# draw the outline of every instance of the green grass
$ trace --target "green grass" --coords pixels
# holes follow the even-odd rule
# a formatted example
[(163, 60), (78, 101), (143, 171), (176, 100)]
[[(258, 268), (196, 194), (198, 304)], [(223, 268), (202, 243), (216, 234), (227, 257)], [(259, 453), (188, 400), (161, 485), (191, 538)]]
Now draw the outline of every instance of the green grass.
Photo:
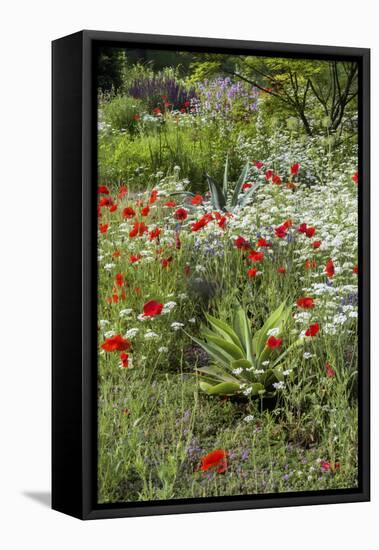
[[(284, 402), (272, 410), (261, 410), (260, 402), (234, 402), (217, 398), (208, 398), (199, 392), (195, 378), (187, 374), (158, 374), (153, 369), (143, 377), (137, 370), (130, 372), (120, 370), (112, 377), (102, 375), (99, 408), (99, 502), (154, 500), (317, 490), (354, 487), (357, 479), (356, 435), (357, 410), (346, 398), (333, 390), (328, 402), (334, 413), (325, 411), (314, 394), (308, 395), (311, 405), (306, 415), (301, 412), (301, 404), (305, 396), (299, 388), (292, 393), (291, 404)], [(217, 448), (227, 449), (229, 453), (229, 469), (224, 475), (196, 471), (200, 457)], [(319, 461), (326, 458), (334, 462), (339, 460), (343, 463), (339, 471), (322, 472)], [(316, 389), (330, 393), (332, 381), (324, 380)], [(242, 419), (249, 415), (255, 416), (249, 423)], [(300, 408), (294, 410), (294, 396)]]

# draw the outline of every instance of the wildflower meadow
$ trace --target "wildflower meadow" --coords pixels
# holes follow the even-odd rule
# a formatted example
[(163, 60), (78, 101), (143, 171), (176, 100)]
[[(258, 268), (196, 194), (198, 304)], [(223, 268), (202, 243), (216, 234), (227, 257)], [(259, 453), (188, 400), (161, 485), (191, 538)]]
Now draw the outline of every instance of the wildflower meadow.
[(358, 148), (357, 69), (354, 63), (152, 50), (122, 50), (108, 47), (99, 53), (98, 74), (98, 503), (108, 503), (232, 496), (352, 488), (357, 486), (358, 413), (357, 392), (358, 357), (357, 340), (358, 304)]

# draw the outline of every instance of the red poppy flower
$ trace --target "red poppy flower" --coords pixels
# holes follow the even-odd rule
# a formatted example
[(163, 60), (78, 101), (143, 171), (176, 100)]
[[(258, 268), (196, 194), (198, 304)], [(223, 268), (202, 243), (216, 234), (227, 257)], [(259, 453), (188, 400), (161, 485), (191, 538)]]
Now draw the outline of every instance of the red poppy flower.
[(118, 191), (118, 197), (121, 201), (127, 193), (128, 192), (128, 188), (124, 185), (121, 185)]
[(148, 216), (150, 211), (150, 207), (148, 206), (147, 206), (141, 209), (141, 215), (144, 216)]
[(159, 237), (161, 233), (161, 230), (159, 228), (155, 228), (149, 232), (148, 240), (152, 241), (153, 240)]
[(265, 172), (265, 177), (267, 181), (271, 179), (272, 178), (274, 174), (273, 170), (270, 169)]
[(168, 200), (170, 201), (165, 202), (163, 206), (170, 207), (176, 207), (176, 202), (172, 200)]
[(103, 186), (99, 186), (97, 191), (99, 195), (100, 194), (108, 194), (110, 193), (108, 187), (104, 185)]
[(280, 185), (282, 182), (282, 181), (279, 175), (274, 175), (272, 179), (272, 183), (276, 185)]
[(154, 317), (160, 315), (162, 311), (164, 306), (160, 303), (154, 300), (151, 300), (145, 304), (143, 308), (143, 312), (146, 317)]
[(277, 272), (281, 274), (285, 274), (286, 272), (286, 268), (284, 266), (280, 266), (279, 268), (278, 266)]
[(325, 271), (326, 274), (328, 278), (332, 278), (334, 276), (335, 272), (334, 264), (332, 259), (329, 259), (326, 264)]
[(127, 219), (130, 219), (134, 217), (136, 213), (135, 213), (134, 209), (130, 207), (125, 207), (122, 212), (122, 216)]
[(319, 323), (315, 323), (311, 325), (310, 325), (308, 329), (306, 330), (305, 335), (308, 337), (312, 337), (316, 336), (319, 331), (320, 328)]
[(298, 227), (298, 232), (303, 233), (305, 234), (307, 230), (307, 224), (305, 223), (301, 223)]
[(150, 204), (154, 204), (156, 202), (158, 195), (158, 191), (153, 189), (150, 195), (149, 202)]
[(295, 183), (291, 182), (287, 182), (286, 185), (287, 188), (292, 190), (295, 189), (297, 188), (295, 187), (297, 187)]
[(249, 259), (254, 263), (262, 261), (264, 258), (264, 254), (263, 252), (259, 252), (252, 250), (249, 255), (248, 258)]
[(242, 236), (238, 236), (234, 241), (234, 245), (239, 249), (245, 250), (249, 250), (251, 247), (250, 248), (250, 243), (244, 238)]
[(270, 336), (267, 341), (265, 345), (271, 349), (275, 349), (281, 347), (283, 340), (274, 336)]
[(249, 182), (247, 182), (243, 184), (242, 189), (242, 190), (246, 191), (245, 190), (252, 188), (253, 184)]
[(326, 375), (329, 378), (331, 378), (335, 376), (335, 372), (333, 368), (332, 367), (328, 361), (325, 365)]
[(121, 273), (117, 273), (115, 277), (115, 281), (117, 286), (122, 287), (124, 284), (124, 278), (122, 274)]
[(264, 238), (259, 238), (257, 242), (257, 247), (271, 247), (272, 245), (273, 244), (269, 242)]
[(113, 204), (113, 200), (109, 197), (102, 197), (98, 204), (101, 207), (107, 206), (111, 206)]
[(121, 252), (117, 250), (112, 253), (112, 257), (117, 258), (121, 256)]
[(156, 115), (156, 116), (161, 114), (161, 109), (158, 107), (154, 108), (153, 111), (154, 115)]
[(142, 257), (139, 253), (138, 255), (130, 255), (129, 258), (130, 263), (136, 263), (142, 259)]
[(171, 255), (170, 257), (162, 259), (161, 262), (161, 264), (163, 268), (167, 268), (170, 264), (171, 263), (173, 258), (172, 257)]
[(258, 270), (256, 269), (258, 268), (252, 268), (247, 271), (247, 274), (249, 278), (254, 278), (256, 275)]
[(358, 170), (357, 173), (356, 171), (352, 177), (353, 182), (356, 184), (358, 184)]
[(316, 232), (316, 228), (314, 227), (307, 227), (305, 233), (308, 238), (310, 238), (314, 236)]
[(262, 162), (258, 161), (253, 161), (254, 166), (259, 169), (263, 167), (264, 164)]
[(320, 248), (321, 245), (321, 241), (317, 240), (317, 241), (312, 242), (312, 247), (316, 249)]
[(191, 230), (194, 232), (195, 232), (201, 229), (207, 225), (213, 218), (212, 214), (206, 214), (203, 216), (197, 221), (192, 224), (191, 226)]
[(122, 368), (128, 368), (128, 361), (129, 357), (127, 353), (122, 352), (121, 354), (120, 352), (120, 356), (121, 364)]
[(101, 224), (99, 225), (100, 233), (102, 234), (106, 233), (108, 229), (109, 225), (110, 224)]
[(148, 231), (148, 228), (144, 222), (135, 222), (129, 234), (130, 237), (141, 236), (146, 232)]
[(218, 220), (218, 222), (217, 223), (220, 228), (224, 230), (227, 222), (227, 217), (225, 216), (221, 216)]
[(287, 235), (287, 228), (283, 225), (282, 225), (275, 228), (275, 233), (278, 238), (285, 238)]
[(125, 351), (129, 349), (131, 345), (129, 341), (125, 339), (120, 335), (116, 335), (106, 339), (102, 345), (101, 344), (102, 349), (108, 352), (119, 351)]
[(198, 205), (202, 204), (203, 200), (203, 199), (202, 195), (196, 195), (191, 198), (191, 204), (194, 205)]
[(228, 466), (227, 459), (227, 451), (220, 449), (211, 452), (201, 458), (201, 463), (199, 469), (201, 471), (206, 471), (210, 469), (216, 469), (218, 473), (223, 473), (227, 470)]
[(312, 297), (301, 297), (296, 302), (298, 307), (305, 309), (311, 309), (315, 307), (314, 300)]
[(117, 204), (112, 204), (109, 209), (109, 212), (113, 213), (114, 212), (117, 210), (118, 206)]
[(358, 265), (355, 265), (353, 268), (353, 272), (354, 274), (358, 274)]
[(188, 212), (184, 208), (180, 208), (174, 213), (174, 217), (179, 221), (184, 221), (188, 216)]
[(290, 170), (292, 175), (297, 175), (299, 171), (300, 167), (301, 166), (297, 163), (296, 163), (292, 165)]

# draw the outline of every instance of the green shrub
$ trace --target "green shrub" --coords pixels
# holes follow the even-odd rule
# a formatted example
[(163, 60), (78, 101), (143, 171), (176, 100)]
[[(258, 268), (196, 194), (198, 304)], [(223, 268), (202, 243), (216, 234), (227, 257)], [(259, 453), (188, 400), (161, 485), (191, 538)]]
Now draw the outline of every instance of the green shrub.
[(101, 113), (102, 122), (111, 127), (111, 129), (119, 131), (127, 131), (132, 135), (136, 133), (138, 128), (138, 123), (141, 111), (144, 109), (144, 105), (142, 101), (123, 94), (122, 96), (116, 96), (108, 102), (104, 104)]

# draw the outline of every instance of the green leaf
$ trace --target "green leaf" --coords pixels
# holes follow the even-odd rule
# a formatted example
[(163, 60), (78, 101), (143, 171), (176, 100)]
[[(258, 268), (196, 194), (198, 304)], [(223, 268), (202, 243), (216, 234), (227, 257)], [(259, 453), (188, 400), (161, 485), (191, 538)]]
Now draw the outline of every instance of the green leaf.
[(255, 396), (256, 396), (262, 393), (265, 393), (265, 388), (263, 384), (259, 383), (255, 383), (253, 384), (252, 385), (252, 391), (250, 395)]
[(208, 378), (214, 379), (217, 382), (225, 381), (239, 383), (238, 379), (226, 373), (220, 368), (215, 365), (209, 365), (211, 366), (196, 368), (196, 372), (203, 374)]
[(232, 395), (240, 391), (240, 384), (235, 383), (231, 382), (225, 382), (218, 384), (207, 389), (207, 393), (210, 395)]
[(216, 363), (221, 365), (229, 369), (230, 363), (230, 357), (228, 353), (226, 356), (222, 349), (218, 348), (213, 345), (209, 343), (204, 342), (190, 335), (189, 335), (191, 339), (195, 342), (201, 347), (214, 359)]
[(242, 187), (246, 180), (247, 176), (250, 166), (250, 162), (248, 161), (244, 167), (240, 175), (235, 187), (231, 202), (231, 206), (234, 207), (236, 206), (238, 201), (238, 197), (241, 192)]
[(242, 352), (241, 348), (230, 342), (217, 336), (207, 335), (207, 343), (211, 342), (230, 356), (230, 360), (243, 359), (244, 357), (243, 350)]
[(206, 382), (202, 381), (200, 381), (199, 384), (201, 390), (208, 394), (210, 389), (212, 389), (212, 385)]
[(223, 192), (225, 197), (227, 197), (228, 179), (228, 155), (226, 158), (224, 173), (223, 182)]
[(206, 176), (211, 195), (212, 203), (214, 208), (218, 210), (225, 210), (226, 204), (226, 198), (219, 184), (214, 180), (207, 173)]
[(234, 316), (233, 322), (233, 326), (235, 331), (239, 338), (244, 350), (245, 350), (247, 359), (251, 362), (253, 362), (252, 347), (252, 336), (249, 321), (245, 312), (243, 308), (239, 306)]
[(231, 364), (232, 369), (243, 368), (243, 369), (250, 368), (252, 367), (252, 363), (249, 361), (245, 359), (240, 359), (233, 361)]
[(227, 323), (220, 320), (206, 313), (205, 316), (210, 325), (214, 328), (215, 331), (219, 333), (222, 337), (238, 346), (242, 345), (237, 335), (231, 327)]

